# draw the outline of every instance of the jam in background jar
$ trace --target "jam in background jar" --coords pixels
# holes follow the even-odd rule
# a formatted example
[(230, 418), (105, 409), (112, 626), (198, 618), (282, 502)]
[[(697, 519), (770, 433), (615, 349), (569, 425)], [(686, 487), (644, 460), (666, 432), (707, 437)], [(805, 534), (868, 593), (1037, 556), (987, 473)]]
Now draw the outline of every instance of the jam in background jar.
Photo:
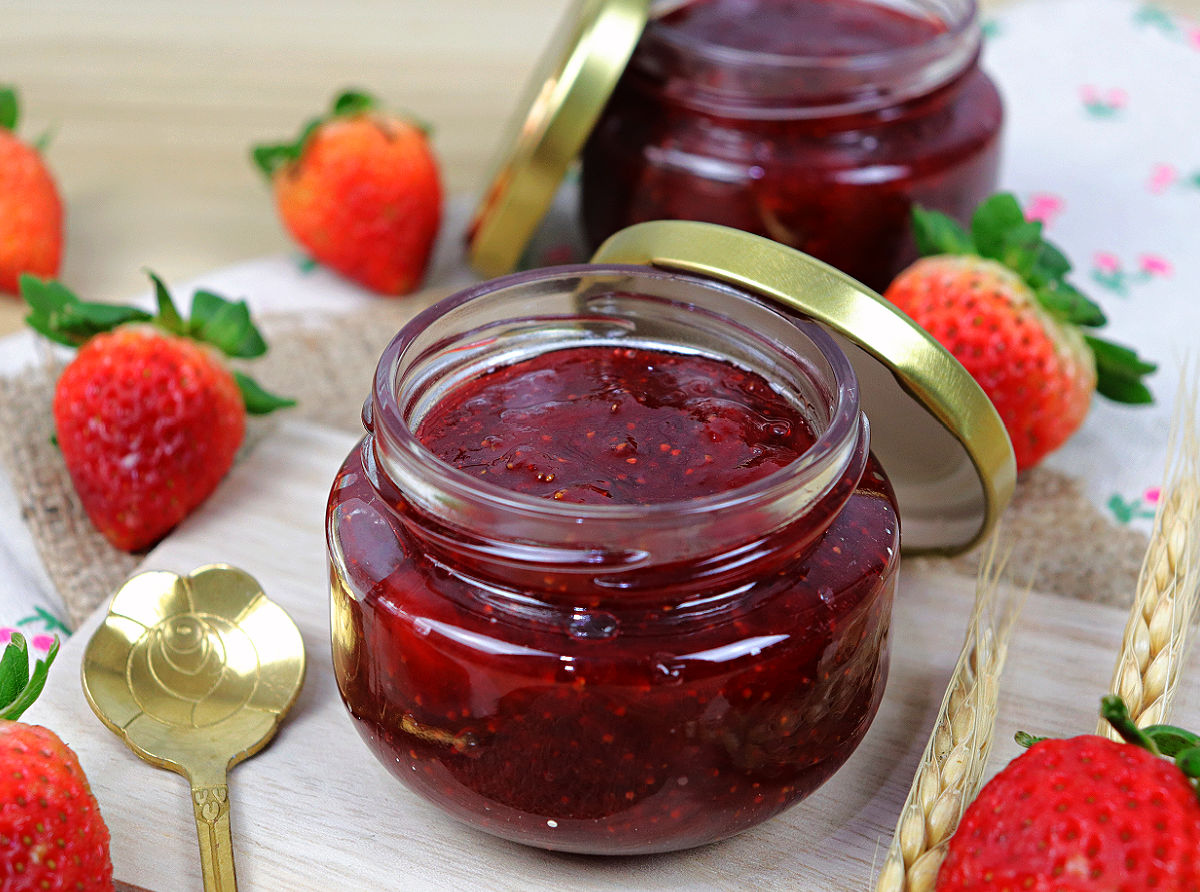
[(677, 850), (729, 837), (808, 796), (844, 762), (865, 734), (882, 697), (899, 537), (895, 498), (870, 450), (850, 363), (826, 333), (728, 285), (640, 267), (555, 267), (496, 280), (439, 303), (404, 329), (383, 355), (364, 417), (369, 433), (340, 468), (326, 517), (331, 570), (333, 662), (341, 696), (373, 753), (408, 787), (474, 827), (520, 842), (574, 853), (629, 854)]
[(916, 256), (908, 218), (914, 201), (963, 220), (996, 187), (1002, 107), (995, 85), (978, 67), (980, 33), (972, 0), (692, 0), (652, 19), (582, 154), (581, 203), (585, 234), (593, 246), (627, 224), (656, 219), (685, 219), (720, 223), (775, 239), (827, 262), (879, 291)]

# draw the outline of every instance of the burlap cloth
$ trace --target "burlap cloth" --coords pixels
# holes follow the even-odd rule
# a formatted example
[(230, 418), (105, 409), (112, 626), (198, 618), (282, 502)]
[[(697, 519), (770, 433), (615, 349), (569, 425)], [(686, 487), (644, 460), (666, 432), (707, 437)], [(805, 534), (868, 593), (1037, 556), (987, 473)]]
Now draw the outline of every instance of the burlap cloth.
[[(59, 366), (50, 360), (13, 378), (0, 378), (0, 453), (9, 473), (23, 519), (28, 525), (51, 580), (62, 595), (71, 623), (78, 623), (117, 588), (143, 559), (115, 550), (94, 530), (78, 502), (52, 437), (51, 398)], [(1145, 534), (1113, 524), (1085, 498), (1074, 480), (1053, 471), (1038, 468), (1021, 476), (1014, 501), (1005, 515), (1003, 534), (1006, 547), (1012, 543), (1012, 567), (1037, 568), (1033, 583), (1035, 590), (1123, 606), (1130, 603), (1147, 541)], [(262, 319), (272, 351), (253, 365), (254, 376), (268, 387), (298, 398), (299, 405), (287, 413), (351, 432), (360, 432), (360, 411), (380, 352), (405, 320), (429, 300), (390, 302), (357, 314), (317, 320), (283, 316)], [(951, 559), (920, 559), (948, 571), (975, 577), (978, 555), (970, 554)], [(247, 439), (248, 449), (276, 423), (269, 419), (253, 420)]]

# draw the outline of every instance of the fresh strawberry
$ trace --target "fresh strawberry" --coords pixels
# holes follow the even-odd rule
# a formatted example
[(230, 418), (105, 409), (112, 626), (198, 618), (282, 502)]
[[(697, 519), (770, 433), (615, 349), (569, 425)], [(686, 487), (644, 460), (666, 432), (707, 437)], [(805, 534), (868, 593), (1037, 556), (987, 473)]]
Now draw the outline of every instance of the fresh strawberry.
[(982, 890), (1033, 892), (1130, 892), (1198, 892), (1200, 888), (1200, 800), (1195, 779), (1200, 775), (1200, 736), (1164, 724), (1140, 730), (1131, 722), (1119, 697), (1107, 697), (1101, 711), (1127, 742), (1119, 743), (1092, 735), (1063, 740), (1036, 739), (1018, 734), (1019, 741), (1033, 746), (994, 776), (968, 808), (950, 843), (936, 883), (938, 892)]
[(108, 829), (76, 756), (54, 733), (45, 728), (16, 721), (40, 693), (59, 646), (56, 639), (45, 659), (37, 661), (31, 677), (25, 639), (16, 632), (0, 658), (0, 889), (10, 892), (21, 890), (109, 890), (113, 888)]
[(37, 148), (20, 140), (15, 134), (18, 117), (18, 104), (15, 90), (0, 86), (0, 292), (18, 294), (18, 277), (24, 272), (48, 277), (56, 275), (60, 265), (63, 246), (63, 210), (57, 187)]
[(222, 356), (249, 358), (262, 355), (267, 348), (243, 301), (232, 302), (205, 290), (194, 292), (191, 319), (182, 319), (163, 283), (152, 274), (158, 301), (157, 317), (137, 308), (83, 302), (60, 284), (22, 277), (22, 294), (31, 308), (28, 324), (54, 341), (81, 349), (57, 381), (53, 404), (57, 441), (80, 501), (95, 526), (115, 547), (132, 552), (153, 544), (209, 496), (231, 466), (244, 434), (246, 413), (261, 414), (293, 403), (268, 393), (241, 372), (231, 372)]
[(309, 122), (294, 143), (262, 145), (253, 150), (254, 161), (272, 182), (279, 216), (294, 238), (315, 260), (382, 295), (401, 295), (414, 291), (424, 276), (441, 219), (442, 194), (438, 166), (423, 128), (403, 118), (379, 111), (373, 98), (358, 92), (347, 92), (336, 98), (330, 116)]
[(963, 364), (989, 396), (1003, 420), (1013, 444), (1018, 471), (1031, 467), (1066, 441), (1084, 421), (1094, 390), (1117, 402), (1139, 404), (1153, 401), (1141, 378), (1156, 369), (1130, 349), (1084, 333), (1081, 327), (1096, 328), (1107, 322), (1100, 308), (1064, 280), (1072, 267), (1061, 251), (1041, 237), (1042, 223), (1026, 220), (1014, 196), (1000, 193), (984, 202), (974, 215), (969, 233), (946, 215), (914, 208), (914, 227), (919, 248), (925, 256), (900, 274), (883, 295), (922, 326)]

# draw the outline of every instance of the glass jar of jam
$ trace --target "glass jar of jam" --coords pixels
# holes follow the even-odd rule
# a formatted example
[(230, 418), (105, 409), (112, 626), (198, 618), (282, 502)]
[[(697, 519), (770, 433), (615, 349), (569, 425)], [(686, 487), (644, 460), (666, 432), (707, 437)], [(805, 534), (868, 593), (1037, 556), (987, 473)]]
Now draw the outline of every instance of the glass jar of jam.
[(888, 628), (898, 561), (899, 525), (893, 488), (871, 452), (853, 367), (827, 331), (755, 294), (702, 276), (636, 266), (594, 265), (543, 269), (493, 280), (441, 302), (405, 326), (384, 353), (363, 415), (367, 433), (337, 474), (328, 504), (327, 531), (331, 568), (333, 662), (341, 696), (370, 749), (405, 785), (470, 825), (517, 842), (576, 853), (628, 854), (670, 851), (719, 840), (759, 823), (807, 796), (847, 759), (866, 732), (882, 697), (887, 670)]
[(762, 235), (812, 254), (879, 291), (916, 256), (909, 221), (914, 202), (964, 220), (996, 184), (1003, 107), (995, 85), (977, 66), (981, 41), (974, 0), (690, 0), (684, 3), (652, 4), (650, 21), (582, 152), (581, 206), (585, 235), (593, 245), (630, 223), (658, 219), (708, 220)]

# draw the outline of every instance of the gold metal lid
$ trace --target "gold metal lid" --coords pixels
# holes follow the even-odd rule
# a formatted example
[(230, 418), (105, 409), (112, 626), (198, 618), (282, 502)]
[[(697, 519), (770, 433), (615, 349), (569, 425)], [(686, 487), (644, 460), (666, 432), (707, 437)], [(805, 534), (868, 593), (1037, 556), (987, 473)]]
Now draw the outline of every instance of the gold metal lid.
[(467, 233), (469, 263), (483, 276), (492, 277), (511, 272), (548, 209), (568, 169), (581, 150), (622, 73), (647, 22), (650, 0), (579, 0), (563, 22), (531, 78), (529, 91), (502, 145), (495, 167)]
[(706, 276), (772, 299), (819, 322), (831, 330), (850, 359), (859, 380), (860, 403), (870, 422), (871, 446), (893, 483), (901, 511), (903, 549), (909, 552), (957, 553), (975, 545), (991, 530), (1013, 493), (1016, 474), (1014, 453), (1004, 425), (985, 392), (957, 360), (905, 314), (851, 277), (801, 252), (759, 236), (713, 224), (678, 221), (657, 221), (631, 226), (611, 236), (596, 252), (591, 262), (637, 264)]

